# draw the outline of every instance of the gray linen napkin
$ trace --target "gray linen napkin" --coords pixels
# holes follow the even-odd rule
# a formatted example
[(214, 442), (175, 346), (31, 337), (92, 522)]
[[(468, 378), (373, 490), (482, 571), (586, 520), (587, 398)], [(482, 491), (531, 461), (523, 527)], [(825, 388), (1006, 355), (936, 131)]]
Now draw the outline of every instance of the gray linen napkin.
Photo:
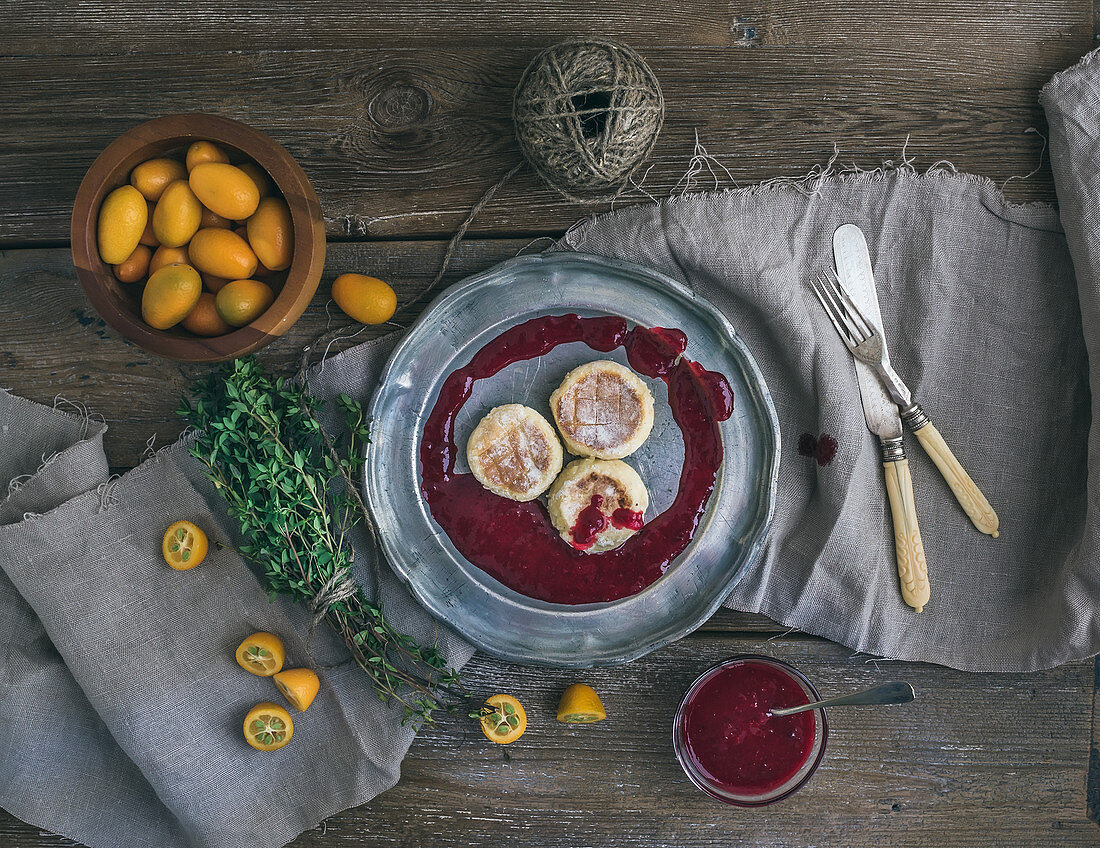
[[(214, 538), (236, 545), (236, 529), (184, 442), (178, 442), (117, 480), (109, 480), (101, 425), (0, 392), (0, 492), (12, 490), (0, 507), (0, 806), (27, 821), (92, 846), (277, 848), (340, 810), (366, 802), (398, 781), (399, 765), (415, 735), (396, 707), (383, 705), (358, 669), (349, 664), (321, 671), (322, 689), (307, 713), (297, 714), (292, 745), (271, 755), (251, 750), (240, 731), (245, 712), (261, 700), (281, 701), (271, 681), (248, 674), (235, 665), (234, 648), (250, 632), (265, 630), (282, 635), (290, 663), (307, 665), (308, 612), (285, 599), (272, 603), (244, 561), (229, 550), (212, 549), (200, 568), (175, 573), (159, 561), (160, 539), (169, 522), (192, 517)], [(366, 398), (392, 346), (386, 340), (357, 347), (332, 360), (310, 383), (322, 398), (341, 391)], [(454, 665), (462, 666), (473, 651), (421, 609), (387, 571), (381, 591), (389, 619), (422, 641), (437, 642)], [(338, 665), (347, 655), (329, 628), (318, 628), (309, 646), (317, 665)], [(357, 577), (369, 582), (369, 562), (357, 555)], [(368, 549), (359, 527), (356, 550)]]
[[(1100, 542), (1090, 457), (1089, 358), (1098, 349), (1100, 67), (1094, 54), (1044, 90), (1065, 236), (1050, 206), (1012, 206), (985, 180), (939, 171), (921, 177), (906, 169), (685, 198), (588, 221), (567, 234), (568, 246), (648, 263), (684, 281), (722, 308), (752, 346), (777, 402), (784, 438), (777, 516), (768, 548), (737, 588), (729, 602), (872, 653), (975, 669), (1028, 670), (1097, 652), (1100, 595), (1093, 551)], [(231, 651), (248, 632), (264, 628), (284, 635), (291, 662), (304, 662), (307, 615), (294, 603), (269, 602), (246, 564), (227, 550), (214, 550), (201, 568), (178, 574), (157, 563), (162, 529), (180, 515), (194, 516), (219, 540), (234, 541), (235, 529), (181, 442), (116, 481), (108, 479), (101, 424), (0, 393), (0, 583), (0, 806), (30, 822), (97, 848), (151, 845), (276, 848), (335, 812), (367, 800), (394, 784), (413, 734), (348, 665), (326, 671), (318, 700), (296, 723), (295, 744), (276, 755), (259, 755), (241, 740), (240, 723), (250, 705), (273, 697), (271, 685), (236, 668)], [(938, 475), (909, 438), (918, 501), (933, 583), (933, 600), (919, 617), (900, 605), (877, 448), (864, 428), (851, 361), (802, 287), (807, 271), (829, 261), (829, 233), (842, 221), (856, 221), (868, 232), (883, 300), (884, 319), (897, 365), (1000, 512), (1003, 536), (994, 542), (971, 528)], [(332, 359), (310, 381), (315, 391), (368, 397), (393, 341), (362, 345)], [(467, 661), (471, 649), (421, 611), (390, 574), (381, 590), (392, 620), (421, 639), (437, 639), (456, 666)], [(801, 433), (834, 434), (841, 446), (832, 464), (820, 467), (796, 452)], [(335, 637), (321, 628), (311, 646), (322, 665), (343, 659)]]
[[(722, 193), (695, 194), (607, 214), (572, 227), (563, 242), (572, 249), (626, 259), (662, 270), (719, 306), (750, 345), (777, 405), (783, 446), (775, 521), (765, 551), (735, 588), (726, 605), (758, 613), (871, 654), (978, 671), (1028, 671), (1091, 655), (1100, 650), (1100, 518), (1096, 504), (1100, 434), (1090, 431), (1090, 375), (1100, 380), (1098, 340), (1100, 261), (1100, 61), (1095, 53), (1054, 79), (1042, 94), (1051, 130), (1051, 154), (1062, 211), (1044, 204), (1010, 205), (992, 182), (941, 168), (922, 175), (907, 167), (871, 173), (835, 174)], [(974, 529), (914, 437), (906, 438), (933, 599), (919, 616), (905, 606), (898, 591), (893, 540), (877, 441), (866, 429), (852, 360), (805, 283), (831, 260), (831, 232), (843, 222), (855, 222), (866, 232), (876, 273), (885, 328), (895, 366), (1000, 515), (1001, 537), (995, 541)], [(840, 442), (836, 458), (825, 467), (798, 452), (801, 435), (824, 433)]]

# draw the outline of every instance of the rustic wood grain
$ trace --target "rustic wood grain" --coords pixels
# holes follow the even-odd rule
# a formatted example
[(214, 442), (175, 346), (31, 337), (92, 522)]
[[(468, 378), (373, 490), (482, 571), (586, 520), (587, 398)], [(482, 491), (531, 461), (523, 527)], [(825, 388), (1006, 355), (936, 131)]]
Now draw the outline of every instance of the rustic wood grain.
[[(56, 243), (66, 237), (69, 209), (80, 177), (98, 152), (121, 132), (145, 118), (173, 111), (212, 111), (245, 121), (273, 135), (298, 157), (318, 189), (330, 235), (343, 238), (437, 236), (451, 232), (480, 194), (519, 159), (508, 118), (511, 89), (533, 52), (561, 36), (595, 31), (624, 37), (642, 50), (664, 85), (669, 113), (644, 189), (658, 197), (670, 192), (685, 172), (696, 134), (741, 183), (805, 172), (840, 149), (841, 161), (868, 167), (899, 160), (904, 143), (919, 168), (942, 158), (1000, 182), (1035, 168), (1043, 140), (1026, 130), (1045, 126), (1035, 97), (1042, 82), (1080, 57), (1092, 45), (1091, 2), (1076, 0), (983, 6), (926, 3), (916, 10), (877, 0), (853, 6), (813, 3), (691, 4), (679, 17), (657, 3), (606, 14), (600, 5), (494, 15), (495, 9), (403, 9), (392, 3), (346, 11), (337, 27), (286, 0), (184, 19), (156, 3), (78, 4), (51, 15), (26, 2), (9, 3), (4, 15), (10, 34), (0, 51), (0, 173), (0, 240), (7, 244)], [(524, 172), (484, 211), (473, 231), (488, 235), (561, 231), (577, 217), (578, 211)], [(1014, 199), (1053, 199), (1048, 168), (1029, 178), (1007, 186)]]
[(773, 3), (765, 0), (682, 0), (673, 5), (663, 0), (594, 4), (584, 0), (538, 0), (525, 4), (485, 3), (480, 0), (451, 0), (413, 5), (399, 0), (374, 0), (368, 5), (348, 5), (334, 22), (329, 7), (307, 0), (206, 0), (198, 8), (152, 0), (66, 0), (48, 5), (30, 0), (7, 0), (5, 33), (14, 53), (33, 43), (36, 54), (62, 56), (129, 52), (145, 48), (198, 54), (241, 49), (243, 45), (278, 51), (333, 41), (358, 49), (397, 41), (410, 47), (448, 47), (458, 43), (496, 47), (510, 39), (553, 40), (568, 34), (614, 34), (648, 48), (671, 44), (694, 47), (843, 43), (864, 50), (896, 45), (907, 36), (927, 39), (926, 53), (939, 48), (931, 41), (969, 43), (985, 40), (1018, 41), (1025, 49), (1039, 40), (1024, 35), (1092, 27), (1089, 0), (1052, 3), (991, 0), (977, 4), (964, 0), (915, 0), (901, 4), (888, 0)]
[[(1097, 827), (1084, 817), (1086, 746), (1091, 710), (1093, 663), (1089, 660), (1030, 675), (970, 675), (924, 664), (872, 663), (833, 643), (802, 637), (768, 641), (700, 633), (628, 666), (584, 672), (522, 668), (475, 657), (465, 675), (472, 692), (483, 695), (507, 689), (526, 704), (531, 724), (522, 740), (509, 748), (510, 760), (469, 721), (451, 717), (415, 741), (398, 786), (368, 805), (342, 814), (292, 843), (297, 848), (381, 848), (385, 846), (538, 846), (542, 848), (763, 846), (777, 848), (811, 845), (922, 848), (930, 846), (1095, 846)], [(766, 653), (797, 665), (826, 696), (896, 678), (913, 682), (919, 700), (903, 707), (833, 709), (827, 751), (819, 772), (801, 792), (776, 806), (755, 810), (730, 809), (702, 795), (689, 784), (672, 755), (670, 726), (676, 705), (693, 678), (714, 662), (743, 651)], [(610, 718), (595, 726), (567, 729), (552, 720), (563, 687), (579, 679), (592, 683), (603, 696)], [(0, 845), (36, 848), (66, 843), (0, 815)]]
[[(1100, 0), (997, 0), (976, 5), (968, 0), (814, 0), (689, 0), (596, 4), (583, 0), (496, 3), (462, 0), (417, 4), (388, 0), (334, 7), (311, 0), (208, 0), (198, 8), (156, 0), (7, 0), (0, 22), (0, 245), (59, 248), (0, 251), (0, 385), (49, 404), (58, 393), (106, 416), (108, 457), (119, 471), (138, 463), (150, 435), (162, 446), (179, 432), (173, 409), (188, 380), (209, 370), (158, 359), (123, 341), (98, 320), (77, 286), (66, 245), (72, 200), (83, 172), (107, 143), (141, 120), (175, 111), (206, 110), (243, 120), (274, 136), (298, 158), (318, 190), (330, 237), (361, 242), (333, 244), (317, 299), (291, 332), (260, 354), (272, 368), (295, 368), (301, 347), (344, 317), (325, 308), (332, 279), (344, 270), (370, 272), (395, 284), (408, 322), (416, 295), (437, 270), (443, 242), (486, 187), (518, 160), (507, 110), (512, 87), (533, 53), (564, 36), (592, 33), (621, 37), (647, 56), (664, 87), (670, 113), (643, 188), (659, 197), (676, 187), (698, 137), (741, 184), (805, 172), (840, 149), (841, 161), (871, 168), (906, 151), (920, 168), (940, 159), (1001, 182), (1034, 169), (1044, 142), (1038, 88), (1094, 45)], [(397, 788), (297, 839), (294, 846), (653, 846), (1073, 846), (1098, 844), (1100, 811), (1100, 665), (1090, 660), (1030, 675), (968, 675), (934, 666), (870, 661), (838, 645), (792, 633), (760, 616), (722, 611), (693, 636), (629, 666), (583, 673), (522, 668), (476, 657), (465, 675), (474, 692), (513, 691), (530, 707), (532, 727), (507, 760), (469, 724), (453, 718), (417, 739)], [(833, 711), (826, 759), (809, 787), (779, 806), (753, 811), (727, 809), (692, 789), (671, 755), (670, 720), (683, 689), (707, 665), (740, 651), (760, 651), (792, 661), (828, 694), (899, 677), (913, 681), (921, 699), (905, 708)], [(457, 256), (450, 280), (512, 256), (538, 235), (560, 233), (586, 210), (563, 202), (524, 172), (485, 211)], [(559, 691), (579, 678), (595, 683), (612, 717), (594, 728), (563, 728), (551, 721)], [(0, 813), (0, 848), (74, 845)], [(1015, 200), (1054, 200), (1049, 166), (1005, 188)]]
[(1093, 671), (1094, 675), (1092, 713), (1089, 755), (1089, 761), (1086, 780), (1086, 812), (1088, 819), (1100, 826), (1100, 656), (1093, 659)]
[[(162, 446), (176, 437), (182, 427), (175, 414), (181, 395), (192, 380), (219, 366), (178, 363), (146, 352), (124, 339), (97, 316), (80, 287), (67, 249), (0, 251), (0, 384), (27, 398), (52, 405), (58, 394), (104, 416), (110, 428), (106, 440), (110, 464), (126, 469), (138, 463), (151, 436)], [(268, 365), (292, 373), (298, 366), (302, 348), (324, 333), (329, 326), (338, 327), (353, 323), (330, 301), (331, 283), (338, 274), (351, 271), (365, 272), (392, 282), (403, 305), (424, 289), (437, 271), (444, 247), (442, 242), (330, 244), (324, 277), (312, 304), (291, 330), (260, 353), (259, 358)], [(465, 242), (453, 263), (449, 281), (513, 256), (532, 241), (528, 239)], [(362, 341), (394, 331), (395, 327), (365, 328), (355, 341)], [(413, 316), (403, 311), (394, 320), (407, 324)]]

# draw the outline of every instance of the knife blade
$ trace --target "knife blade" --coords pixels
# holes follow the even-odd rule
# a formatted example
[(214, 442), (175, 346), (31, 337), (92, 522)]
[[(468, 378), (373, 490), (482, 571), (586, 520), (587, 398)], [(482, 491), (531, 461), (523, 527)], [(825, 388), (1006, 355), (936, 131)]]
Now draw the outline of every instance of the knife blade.
[[(880, 440), (887, 493), (892, 516), (899, 581), (903, 600), (918, 613), (931, 598), (923, 543), (917, 519), (910, 471), (902, 438), (902, 422), (898, 406), (887, 391), (874, 367), (855, 358), (854, 364), (867, 426)], [(883, 325), (869, 251), (862, 230), (853, 224), (844, 224), (833, 233), (833, 248), (838, 277), (854, 303), (880, 329)], [(883, 332), (884, 363), (888, 366), (888, 350)]]
[[(844, 224), (837, 228), (833, 235), (834, 258), (841, 283), (864, 315), (878, 327), (883, 325), (869, 252), (863, 232), (854, 224)], [(902, 438), (902, 424), (898, 406), (890, 395), (872, 366), (856, 358), (855, 368), (868, 428), (882, 440)], [(885, 362), (889, 362), (888, 347), (884, 333), (882, 341)]]

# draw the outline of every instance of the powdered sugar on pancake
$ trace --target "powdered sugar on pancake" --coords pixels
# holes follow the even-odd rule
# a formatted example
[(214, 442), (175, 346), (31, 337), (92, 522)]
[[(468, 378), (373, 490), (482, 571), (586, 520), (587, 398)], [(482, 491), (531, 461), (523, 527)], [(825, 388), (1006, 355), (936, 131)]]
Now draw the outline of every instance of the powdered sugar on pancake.
[(551, 407), (556, 423), (571, 453), (607, 459), (621, 458), (637, 450), (649, 435), (653, 421), (653, 400), (648, 386), (629, 369), (611, 361), (595, 361), (572, 370), (551, 397)]
[(531, 500), (546, 490), (560, 471), (563, 463), (562, 448), (551, 425), (537, 411), (518, 404), (509, 404), (492, 409), (482, 420), (471, 435), (467, 448), (467, 457), (472, 472), (482, 485), (497, 494), (515, 500)]

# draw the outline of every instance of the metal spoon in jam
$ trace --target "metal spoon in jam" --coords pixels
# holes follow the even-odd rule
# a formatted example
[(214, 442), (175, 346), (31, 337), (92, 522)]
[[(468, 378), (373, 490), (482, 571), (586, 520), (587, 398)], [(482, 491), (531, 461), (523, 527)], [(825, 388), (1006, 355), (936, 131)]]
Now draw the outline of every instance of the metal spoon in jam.
[(915, 699), (916, 693), (911, 684), (902, 682), (890, 682), (848, 695), (823, 700), (799, 706), (786, 708), (774, 708), (767, 711), (774, 716), (784, 716), (827, 707), (857, 705), (890, 705), (910, 702)]

